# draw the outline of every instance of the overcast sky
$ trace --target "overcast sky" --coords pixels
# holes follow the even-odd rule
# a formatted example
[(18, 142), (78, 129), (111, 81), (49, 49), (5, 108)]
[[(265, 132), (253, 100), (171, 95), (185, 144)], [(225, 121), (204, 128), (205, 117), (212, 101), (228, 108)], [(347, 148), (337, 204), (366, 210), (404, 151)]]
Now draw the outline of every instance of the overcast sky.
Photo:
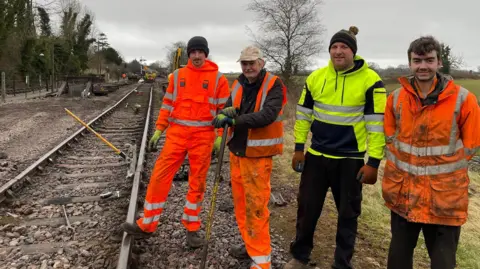
[[(191, 36), (201, 35), (207, 38), (213, 60), (218, 64), (222, 72), (240, 72), (239, 63), (236, 62), (242, 48), (252, 43), (246, 32), (246, 25), (256, 28), (253, 22), (254, 15), (244, 9), (250, 0), (208, 0), (204, 1), (184, 0), (80, 0), (95, 14), (97, 28), (106, 34), (112, 47), (120, 51), (126, 61), (142, 57), (149, 63), (158, 60), (164, 60), (166, 54), (165, 47), (179, 40), (187, 42)], [(358, 53), (369, 62), (375, 62), (384, 68), (390, 65), (407, 64), (406, 52), (411, 41), (421, 35), (430, 34), (451, 46), (455, 54), (463, 56), (467, 67), (475, 70), (480, 64), (480, 2), (473, 0), (461, 0), (449, 1), (427, 0), (325, 0), (320, 9), (320, 15), (327, 30), (323, 38), (327, 47), (332, 35), (339, 30), (354, 25), (358, 27)], [(329, 55), (325, 47), (323, 54), (318, 55), (317, 68), (327, 63)]]

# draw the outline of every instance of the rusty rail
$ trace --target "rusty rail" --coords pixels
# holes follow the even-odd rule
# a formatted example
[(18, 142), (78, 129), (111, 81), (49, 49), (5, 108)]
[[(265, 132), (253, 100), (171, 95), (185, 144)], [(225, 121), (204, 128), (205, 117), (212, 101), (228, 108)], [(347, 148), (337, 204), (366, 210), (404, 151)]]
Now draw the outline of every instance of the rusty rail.
[[(137, 161), (137, 165), (132, 183), (132, 187), (127, 216), (126, 221), (132, 223), (134, 222), (137, 210), (137, 204), (138, 194), (140, 182), (144, 168), (145, 151), (147, 142), (148, 142), (147, 137), (149, 129), (150, 121), (150, 117), (152, 110), (152, 102), (153, 86), (151, 86), (149, 103), (143, 136)], [(127, 269), (130, 260), (131, 250), (132, 245), (134, 240), (133, 236), (128, 234), (124, 232), (117, 266), (117, 269)]]

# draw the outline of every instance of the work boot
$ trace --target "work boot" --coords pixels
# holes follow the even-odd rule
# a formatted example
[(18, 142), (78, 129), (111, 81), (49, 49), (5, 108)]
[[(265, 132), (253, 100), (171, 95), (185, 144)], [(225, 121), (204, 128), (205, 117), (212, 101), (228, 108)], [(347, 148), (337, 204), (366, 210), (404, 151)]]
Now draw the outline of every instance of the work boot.
[(192, 248), (198, 248), (204, 245), (205, 244), (205, 240), (198, 234), (198, 231), (187, 231), (187, 245)]
[(282, 268), (285, 269), (310, 269), (308, 265), (301, 262), (300, 261), (293, 258)]
[(146, 238), (150, 237), (153, 233), (147, 232), (142, 231), (136, 222), (132, 223), (130, 223), (126, 222), (121, 224), (121, 228), (127, 233), (135, 237), (140, 238)]
[(230, 255), (237, 259), (246, 259), (250, 258), (244, 244), (240, 244), (231, 248), (230, 249)]

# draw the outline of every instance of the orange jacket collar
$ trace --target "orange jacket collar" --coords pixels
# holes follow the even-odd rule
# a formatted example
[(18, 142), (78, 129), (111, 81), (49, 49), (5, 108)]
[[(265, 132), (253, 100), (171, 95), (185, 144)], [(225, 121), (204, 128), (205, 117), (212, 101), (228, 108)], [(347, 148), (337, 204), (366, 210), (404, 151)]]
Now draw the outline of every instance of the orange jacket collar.
[[(438, 82), (437, 82), (442, 89), (439, 94), (438, 99), (439, 100), (446, 98), (455, 93), (454, 89), (455, 85), (452, 83), (453, 81), (438, 73), (437, 74)], [(408, 92), (414, 96), (418, 96), (418, 95), (412, 85), (412, 80), (415, 78), (412, 76), (407, 76), (409, 77), (403, 76), (405, 77), (400, 77), (398, 80), (403, 88)]]

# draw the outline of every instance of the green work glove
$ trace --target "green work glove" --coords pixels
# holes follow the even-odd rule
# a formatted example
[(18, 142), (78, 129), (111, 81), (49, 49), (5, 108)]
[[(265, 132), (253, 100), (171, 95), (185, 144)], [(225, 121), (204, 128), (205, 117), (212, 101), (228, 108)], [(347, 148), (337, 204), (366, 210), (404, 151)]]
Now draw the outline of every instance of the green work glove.
[(154, 151), (156, 151), (158, 142), (162, 133), (162, 131), (158, 130), (156, 130), (154, 134), (151, 138), (149, 142), (147, 150), (151, 152)]
[(235, 118), (236, 115), (237, 117), (237, 111), (235, 107), (226, 107), (228, 108), (224, 108), (220, 113), (225, 115), (231, 118)]
[(235, 125), (235, 121), (234, 119), (223, 114), (218, 114), (214, 119), (212, 122), (212, 125), (216, 128), (223, 128), (226, 122), (229, 126)]
[(214, 145), (213, 149), (216, 156), (218, 156), (220, 149), (222, 138), (223, 137), (218, 136), (215, 141), (214, 144)]

